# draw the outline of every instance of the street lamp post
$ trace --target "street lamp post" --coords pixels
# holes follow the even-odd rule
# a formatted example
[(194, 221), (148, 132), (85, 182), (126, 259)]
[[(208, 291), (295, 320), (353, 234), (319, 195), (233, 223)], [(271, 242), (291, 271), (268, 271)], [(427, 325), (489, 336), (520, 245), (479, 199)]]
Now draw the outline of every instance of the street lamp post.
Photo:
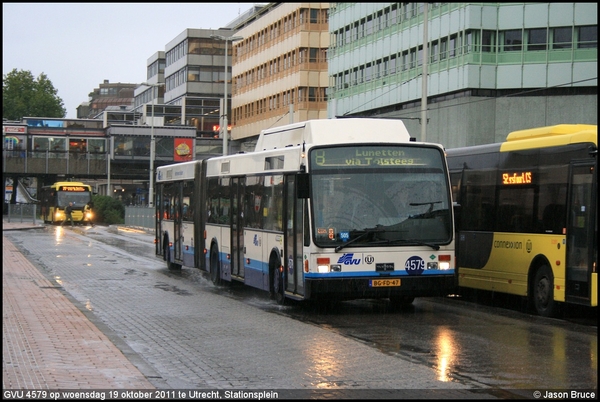
[(152, 92), (151, 125), (150, 155), (149, 190), (148, 201), (148, 205), (150, 208), (154, 207), (153, 196), (154, 198), (154, 170), (155, 148), (154, 122), (154, 110), (155, 98), (154, 89), (164, 85), (164, 83), (151, 84), (149, 83), (143, 83), (142, 85), (153, 87)]
[(227, 43), (236, 41), (244, 39), (240, 36), (226, 37), (219, 35), (212, 34), (210, 36), (211, 38), (225, 41), (225, 61), (224, 92), (223, 113), (221, 130), (223, 141), (223, 155), (227, 155), (228, 151), (228, 129), (227, 131), (228, 124), (228, 120), (227, 116), (228, 108), (227, 102), (228, 94), (227, 84), (228, 78), (228, 47)]

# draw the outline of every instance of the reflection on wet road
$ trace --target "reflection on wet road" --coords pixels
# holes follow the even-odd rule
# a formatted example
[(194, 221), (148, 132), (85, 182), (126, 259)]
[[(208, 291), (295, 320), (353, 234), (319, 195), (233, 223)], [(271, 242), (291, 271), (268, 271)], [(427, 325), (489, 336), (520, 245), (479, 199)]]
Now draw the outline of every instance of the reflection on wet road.
[(440, 381), (468, 381), (505, 389), (541, 388), (562, 389), (588, 389), (597, 387), (597, 327), (579, 325), (560, 320), (531, 316), (518, 312), (486, 306), (481, 306), (458, 300), (439, 298), (415, 299), (413, 306), (402, 311), (390, 311), (385, 301), (357, 301), (341, 303), (327, 310), (320, 306), (306, 306), (296, 305), (284, 311), (287, 316), (337, 332), (373, 346), (384, 352), (410, 361), (423, 363), (435, 369)]

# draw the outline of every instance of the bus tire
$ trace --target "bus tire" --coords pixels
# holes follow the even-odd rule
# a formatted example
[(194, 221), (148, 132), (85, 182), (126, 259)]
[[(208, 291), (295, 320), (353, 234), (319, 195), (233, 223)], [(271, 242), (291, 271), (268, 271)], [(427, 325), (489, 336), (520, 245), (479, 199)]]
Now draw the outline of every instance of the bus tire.
[(284, 305), (285, 301), (285, 297), (284, 276), (283, 268), (280, 259), (274, 256), (271, 259), (271, 294), (273, 299), (280, 305)]
[(175, 263), (171, 261), (170, 260), (170, 250), (168, 250), (167, 253), (168, 253), (167, 260), (167, 267), (169, 271), (178, 271), (182, 269), (182, 268), (181, 264)]
[(534, 279), (532, 296), (533, 298), (533, 306), (537, 314), (544, 317), (550, 317), (554, 315), (555, 305), (553, 294), (553, 276), (552, 271), (548, 265), (542, 265), (536, 272)]
[(220, 266), (219, 255), (218, 251), (216, 247), (212, 247), (210, 254), (210, 276), (212, 281), (214, 285), (221, 285), (220, 270)]

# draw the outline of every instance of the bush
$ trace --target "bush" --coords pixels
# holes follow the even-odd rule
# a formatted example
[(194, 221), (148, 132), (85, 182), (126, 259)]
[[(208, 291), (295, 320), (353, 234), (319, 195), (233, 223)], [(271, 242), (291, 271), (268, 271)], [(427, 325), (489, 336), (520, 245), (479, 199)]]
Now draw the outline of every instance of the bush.
[(95, 223), (110, 224), (124, 224), (125, 208), (121, 202), (109, 196), (96, 195), (91, 198), (94, 204)]

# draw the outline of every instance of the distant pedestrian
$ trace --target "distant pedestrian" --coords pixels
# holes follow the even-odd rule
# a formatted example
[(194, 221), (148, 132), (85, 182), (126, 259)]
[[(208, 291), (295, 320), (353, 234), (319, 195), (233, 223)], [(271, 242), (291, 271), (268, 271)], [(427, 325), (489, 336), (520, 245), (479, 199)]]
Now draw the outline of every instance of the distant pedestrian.
[(65, 209), (65, 219), (61, 224), (61, 228), (67, 220), (67, 219), (70, 220), (71, 226), (74, 227), (74, 223), (72, 215), (72, 207), (73, 205), (71, 201), (68, 206)]
[(88, 221), (92, 227), (94, 227), (93, 218), (93, 203), (94, 202), (90, 201), (85, 205), (84, 210), (84, 219)]

